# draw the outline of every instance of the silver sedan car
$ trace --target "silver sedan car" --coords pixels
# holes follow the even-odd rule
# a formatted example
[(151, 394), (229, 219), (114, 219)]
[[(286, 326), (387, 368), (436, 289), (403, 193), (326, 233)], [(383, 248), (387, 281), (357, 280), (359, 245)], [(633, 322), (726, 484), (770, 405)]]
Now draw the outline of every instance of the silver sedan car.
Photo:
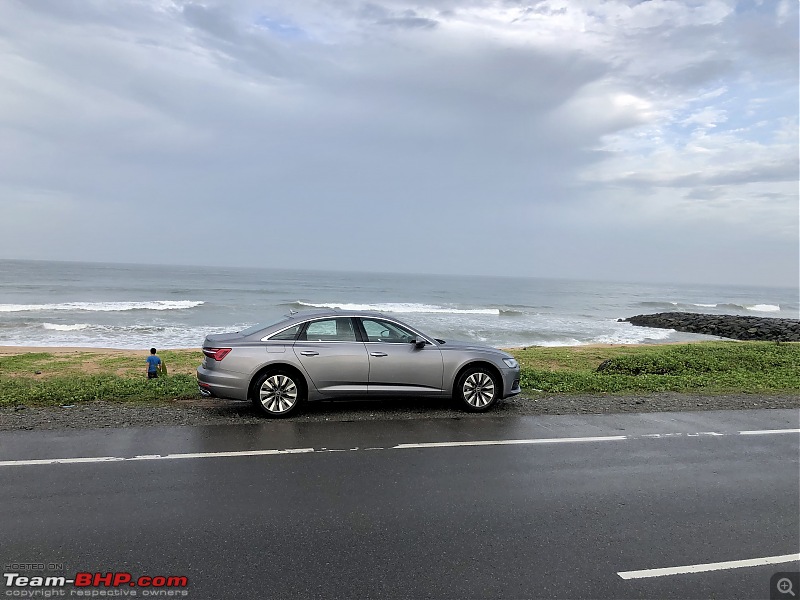
[(340, 398), (421, 396), (454, 397), (464, 409), (477, 412), (488, 410), (496, 401), (520, 393), (520, 370), (516, 360), (510, 355), (495, 348), (468, 343), (436, 339), (395, 318), (381, 313), (329, 310), (295, 313), (272, 325), (257, 325), (241, 332), (206, 336), (203, 348), (204, 360), (196, 373), (201, 394), (226, 399), (250, 400), (268, 417), (284, 417), (293, 413), (303, 401)]

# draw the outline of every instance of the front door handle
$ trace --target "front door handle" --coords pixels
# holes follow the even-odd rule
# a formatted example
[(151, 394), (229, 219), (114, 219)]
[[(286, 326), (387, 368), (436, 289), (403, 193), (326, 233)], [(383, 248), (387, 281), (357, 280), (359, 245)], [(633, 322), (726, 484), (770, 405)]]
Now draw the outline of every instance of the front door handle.
[(370, 355), (374, 357), (384, 357), (388, 356), (387, 353), (381, 352), (370, 352)]
[(315, 356), (319, 355), (319, 353), (315, 351), (307, 350), (303, 351), (301, 351), (300, 354), (304, 356)]

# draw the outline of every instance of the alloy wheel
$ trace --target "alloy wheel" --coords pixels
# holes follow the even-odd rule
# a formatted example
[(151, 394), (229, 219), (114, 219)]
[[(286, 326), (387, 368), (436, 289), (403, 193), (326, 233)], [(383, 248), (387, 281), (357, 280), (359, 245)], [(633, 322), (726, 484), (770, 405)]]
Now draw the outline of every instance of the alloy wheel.
[(493, 400), (495, 393), (495, 385), (493, 379), (487, 374), (481, 371), (477, 371), (469, 375), (464, 381), (462, 389), (464, 400), (471, 406), (475, 408), (482, 408), (486, 406)]
[(259, 401), (266, 411), (275, 414), (279, 414), (287, 412), (293, 408), (297, 402), (298, 398), (298, 388), (292, 379), (282, 374), (275, 374), (265, 379), (260, 388), (259, 393)]

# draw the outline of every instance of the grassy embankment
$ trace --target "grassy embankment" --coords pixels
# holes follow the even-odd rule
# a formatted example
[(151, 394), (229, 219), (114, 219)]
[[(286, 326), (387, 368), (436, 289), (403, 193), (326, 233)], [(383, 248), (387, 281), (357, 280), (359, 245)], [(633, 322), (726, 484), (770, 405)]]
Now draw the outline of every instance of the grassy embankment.
[[(641, 346), (531, 348), (512, 351), (522, 366), (522, 386), (526, 393), (641, 393), (666, 391), (704, 393), (800, 393), (800, 344), (764, 342), (705, 342), (688, 344)], [(159, 354), (169, 367), (169, 376), (151, 381), (146, 380), (144, 362), (147, 352), (108, 352), (87, 350), (68, 352), (42, 352), (0, 356), (0, 406), (19, 405), (58, 405), (97, 400), (129, 402), (165, 401), (198, 397), (194, 371), (203, 355), (195, 350), (165, 351)], [(596, 368), (606, 360), (601, 371)]]

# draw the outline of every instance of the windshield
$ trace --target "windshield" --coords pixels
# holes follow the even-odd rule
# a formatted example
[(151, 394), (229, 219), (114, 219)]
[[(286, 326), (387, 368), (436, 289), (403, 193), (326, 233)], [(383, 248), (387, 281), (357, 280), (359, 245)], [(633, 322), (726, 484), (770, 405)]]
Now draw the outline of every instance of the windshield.
[(286, 317), (282, 317), (281, 319), (270, 323), (259, 323), (251, 326), (239, 332), (242, 336), (247, 336), (268, 328), (284, 323), (289, 321), (290, 319)]

